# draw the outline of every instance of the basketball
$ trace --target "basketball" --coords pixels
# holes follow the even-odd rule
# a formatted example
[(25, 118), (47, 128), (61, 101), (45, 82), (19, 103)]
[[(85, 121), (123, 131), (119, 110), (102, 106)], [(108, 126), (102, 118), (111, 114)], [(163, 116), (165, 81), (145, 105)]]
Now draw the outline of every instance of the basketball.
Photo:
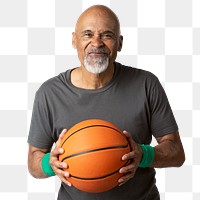
[(111, 189), (115, 187), (119, 184), (118, 179), (123, 175), (119, 173), (119, 169), (127, 165), (130, 161), (122, 161), (122, 156), (127, 153), (129, 153), (131, 149), (128, 141), (126, 137), (118, 127), (109, 122), (103, 120), (95, 119), (90, 119), (78, 123), (68, 130), (61, 142), (61, 146), (64, 150), (64, 153), (59, 156), (59, 161), (68, 163), (68, 169), (65, 170), (70, 173), (70, 177), (66, 179), (73, 184), (72, 185), (78, 189), (86, 192), (95, 193), (104, 192)]

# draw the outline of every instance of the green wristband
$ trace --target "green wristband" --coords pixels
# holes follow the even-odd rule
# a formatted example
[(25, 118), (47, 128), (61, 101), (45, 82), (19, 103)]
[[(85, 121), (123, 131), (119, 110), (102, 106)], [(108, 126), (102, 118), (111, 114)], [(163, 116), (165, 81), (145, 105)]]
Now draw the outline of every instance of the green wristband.
[(141, 161), (139, 165), (139, 167), (144, 168), (149, 167), (152, 163), (154, 160), (155, 153), (154, 152), (154, 148), (152, 146), (148, 145), (145, 145), (144, 144), (140, 145), (140, 146), (142, 150), (143, 154)]
[(49, 176), (55, 176), (55, 174), (52, 168), (51, 167), (49, 162), (50, 158), (50, 153), (46, 153), (42, 159), (41, 166), (44, 173)]

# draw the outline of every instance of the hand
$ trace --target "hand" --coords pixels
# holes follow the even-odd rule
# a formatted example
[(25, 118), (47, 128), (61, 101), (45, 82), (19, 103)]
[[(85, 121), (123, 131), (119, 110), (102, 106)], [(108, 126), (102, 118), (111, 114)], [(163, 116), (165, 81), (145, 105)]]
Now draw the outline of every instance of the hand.
[(60, 162), (58, 159), (58, 157), (59, 155), (64, 153), (64, 151), (61, 147), (60, 149), (60, 144), (62, 139), (67, 131), (68, 130), (64, 129), (63, 130), (60, 135), (57, 141), (54, 149), (51, 153), (50, 160), (50, 164), (52, 168), (55, 173), (60, 179), (63, 182), (69, 186), (71, 186), (71, 183), (66, 180), (66, 178), (68, 178), (70, 176), (68, 172), (67, 172), (63, 170), (68, 168), (68, 167), (67, 163), (63, 162)]
[(123, 131), (123, 132), (126, 136), (131, 146), (132, 151), (130, 153), (126, 154), (122, 157), (122, 160), (130, 160), (130, 162), (127, 166), (123, 167), (119, 170), (119, 172), (125, 174), (117, 181), (119, 182), (119, 186), (123, 185), (125, 183), (130, 179), (134, 177), (136, 171), (140, 163), (142, 156), (142, 151), (140, 146), (133, 140), (131, 135), (127, 131)]

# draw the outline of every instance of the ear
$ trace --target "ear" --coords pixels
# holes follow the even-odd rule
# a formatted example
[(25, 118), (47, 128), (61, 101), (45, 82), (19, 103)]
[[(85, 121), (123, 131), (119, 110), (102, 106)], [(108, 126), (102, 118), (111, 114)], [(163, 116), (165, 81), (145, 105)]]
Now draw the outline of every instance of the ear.
[(77, 48), (77, 44), (76, 33), (74, 31), (72, 34), (72, 45), (75, 50)]
[(123, 36), (121, 35), (119, 36), (119, 40), (118, 49), (116, 49), (120, 52), (122, 48), (123, 44)]

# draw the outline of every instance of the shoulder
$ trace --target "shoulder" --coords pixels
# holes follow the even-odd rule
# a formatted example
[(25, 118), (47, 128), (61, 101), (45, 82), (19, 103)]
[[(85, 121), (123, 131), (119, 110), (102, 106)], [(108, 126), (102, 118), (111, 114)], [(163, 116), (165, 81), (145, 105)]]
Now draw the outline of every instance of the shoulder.
[(124, 79), (132, 81), (130, 80), (133, 80), (138, 82), (149, 83), (155, 83), (159, 82), (159, 81), (156, 75), (155, 75), (151, 72), (141, 69), (134, 67), (123, 65), (119, 63), (117, 63), (117, 65), (120, 69), (121, 75)]
[(60, 87), (61, 89), (66, 83), (66, 72), (63, 72), (56, 76), (49, 79), (42, 83), (38, 90), (36, 92), (36, 96), (48, 96), (55, 92), (57, 89), (58, 91)]

